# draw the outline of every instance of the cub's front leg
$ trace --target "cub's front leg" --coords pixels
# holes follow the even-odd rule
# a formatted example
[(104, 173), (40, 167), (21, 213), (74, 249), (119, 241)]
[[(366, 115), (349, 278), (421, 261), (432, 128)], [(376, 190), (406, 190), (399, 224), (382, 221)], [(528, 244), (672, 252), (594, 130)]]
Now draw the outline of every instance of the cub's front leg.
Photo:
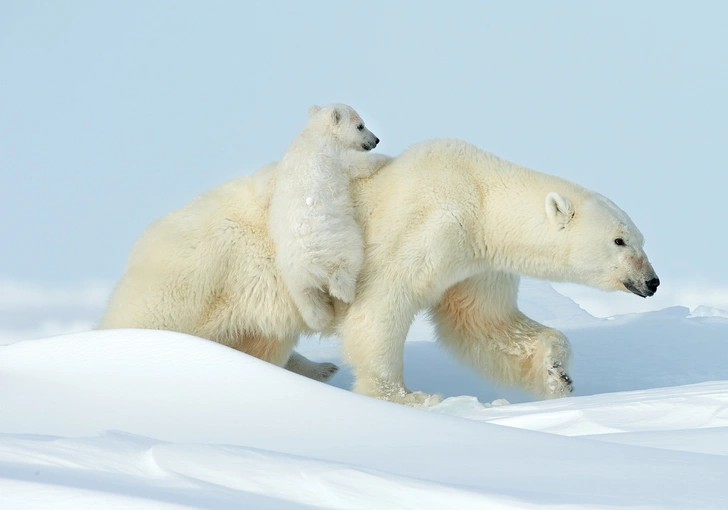
[(352, 151), (351, 158), (348, 167), (351, 178), (355, 179), (369, 177), (375, 173), (392, 160), (390, 156), (379, 154), (374, 154), (356, 151)]

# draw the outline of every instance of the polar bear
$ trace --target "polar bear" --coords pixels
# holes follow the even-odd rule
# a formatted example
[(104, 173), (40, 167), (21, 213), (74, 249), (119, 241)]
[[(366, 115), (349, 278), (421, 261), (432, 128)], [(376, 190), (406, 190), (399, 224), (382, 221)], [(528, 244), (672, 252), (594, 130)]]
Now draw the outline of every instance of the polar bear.
[[(425, 405), (437, 402), (439, 397), (409, 390), (404, 383), (403, 349), (406, 335), (416, 312), (428, 310), (440, 342), (455, 356), (483, 376), (528, 390), (542, 398), (566, 397), (573, 389), (568, 371), (572, 348), (564, 335), (525, 316), (517, 307), (519, 275), (585, 284), (607, 291), (621, 290), (645, 297), (654, 294), (660, 283), (643, 249), (644, 237), (626, 214), (605, 197), (565, 180), (516, 165), (460, 140), (430, 140), (412, 146), (369, 178), (357, 180), (352, 187), (354, 214), (364, 234), (365, 253), (354, 302), (348, 305), (334, 299), (335, 320), (323, 333), (340, 333), (344, 356), (355, 374), (355, 392), (408, 405)], [(151, 225), (133, 247), (126, 270), (112, 296), (101, 327), (170, 329), (212, 339), (282, 367), (288, 363), (299, 335), (310, 332), (280, 276), (267, 223), (269, 203), (277, 178), (277, 166), (272, 163), (250, 176), (238, 178), (208, 192)], [(295, 364), (300, 367), (300, 356), (293, 353)]]
[(278, 165), (278, 178), (269, 209), (269, 231), (276, 250), (276, 259), (282, 278), (307, 325), (314, 330), (324, 329), (332, 320), (334, 313), (329, 294), (349, 304), (354, 300), (356, 281), (363, 259), (363, 238), (359, 227), (354, 219), (350, 193), (351, 180), (369, 176), (392, 158), (365, 153), (378, 146), (379, 138), (366, 128), (364, 122), (354, 109), (344, 104), (333, 104), (323, 108), (313, 105), (309, 110), (309, 121), (284, 154)]

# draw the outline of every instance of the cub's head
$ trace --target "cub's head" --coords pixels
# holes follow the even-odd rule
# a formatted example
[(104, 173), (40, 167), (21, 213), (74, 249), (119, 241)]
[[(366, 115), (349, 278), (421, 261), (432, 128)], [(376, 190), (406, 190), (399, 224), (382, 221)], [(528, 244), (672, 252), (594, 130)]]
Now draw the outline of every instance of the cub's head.
[(309, 115), (310, 121), (327, 127), (330, 133), (338, 143), (347, 148), (362, 151), (368, 151), (374, 149), (380, 140), (370, 131), (366, 127), (364, 122), (354, 109), (347, 105), (341, 104), (332, 104), (322, 108), (314, 105), (309, 108)]
[(620, 290), (630, 292), (642, 297), (648, 297), (654, 295), (660, 282), (643, 249), (644, 238), (627, 214), (606, 198), (596, 193), (590, 194), (576, 207), (566, 198), (552, 191), (546, 198), (546, 213), (552, 228), (564, 235), (564, 248), (568, 253), (568, 266), (575, 274), (575, 281), (607, 291)]

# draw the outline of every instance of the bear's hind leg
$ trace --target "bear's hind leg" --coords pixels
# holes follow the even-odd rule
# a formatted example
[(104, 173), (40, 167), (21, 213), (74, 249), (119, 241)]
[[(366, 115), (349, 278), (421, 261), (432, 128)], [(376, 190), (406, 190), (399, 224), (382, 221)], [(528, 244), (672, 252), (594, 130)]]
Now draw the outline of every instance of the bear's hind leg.
[(295, 343), (296, 337), (281, 339), (282, 338), (269, 337), (257, 334), (245, 334), (231, 342), (220, 342), (226, 344), (235, 349), (272, 364), (282, 367), (290, 357)]
[(472, 366), (483, 376), (505, 384), (518, 386), (543, 398), (557, 398), (570, 395), (573, 391), (572, 381), (567, 372), (571, 357), (571, 347), (565, 336), (558, 331), (544, 326), (528, 318), (517, 309), (516, 300), (519, 277), (504, 273), (489, 273), (470, 278), (448, 289), (439, 304), (433, 308), (432, 315), (440, 342), (458, 358)]
[(282, 366), (287, 370), (320, 382), (326, 382), (336, 374), (339, 367), (332, 363), (324, 362), (320, 363), (311, 361), (292, 349), (295, 342), (291, 339), (284, 340), (256, 335), (244, 335), (238, 342), (234, 342), (231, 346), (237, 350), (278, 366)]
[(332, 378), (337, 372), (339, 367), (332, 363), (325, 362), (319, 363), (311, 361), (295, 351), (292, 351), (290, 356), (285, 366), (287, 370), (320, 382), (325, 382)]

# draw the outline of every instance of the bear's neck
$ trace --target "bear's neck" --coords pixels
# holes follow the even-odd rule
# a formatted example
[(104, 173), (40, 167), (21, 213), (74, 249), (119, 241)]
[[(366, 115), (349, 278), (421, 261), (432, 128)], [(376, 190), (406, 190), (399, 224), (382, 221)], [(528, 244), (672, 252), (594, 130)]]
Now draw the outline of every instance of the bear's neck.
[(503, 167), (488, 170), (498, 174), (496, 179), (491, 175), (488, 181), (495, 184), (486, 189), (481, 216), (482, 234), (478, 236), (480, 240), (479, 253), (492, 269), (554, 281), (574, 280), (573, 269), (570, 265), (570, 247), (568, 230), (560, 230), (546, 217), (545, 200), (548, 193), (554, 191), (579, 204), (587, 190), (566, 180), (514, 165), (507, 165)]

